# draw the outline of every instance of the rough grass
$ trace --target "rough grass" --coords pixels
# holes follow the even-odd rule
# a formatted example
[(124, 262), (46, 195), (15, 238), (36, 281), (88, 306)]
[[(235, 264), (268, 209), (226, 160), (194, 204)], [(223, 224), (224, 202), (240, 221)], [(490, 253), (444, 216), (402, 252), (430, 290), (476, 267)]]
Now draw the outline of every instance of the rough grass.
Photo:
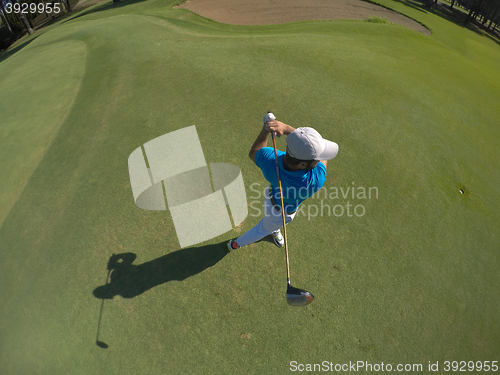
[(386, 18), (378, 16), (374, 16), (370, 17), (366, 20), (367, 22), (376, 23), (390, 23)]
[[(6, 121), (2, 115), (0, 150), (3, 197), (8, 197), (11, 209), (2, 207), (0, 285), (0, 361), (6, 374), (157, 374), (285, 374), (291, 360), (303, 363), (366, 361), (373, 363), (423, 363), (450, 360), (493, 360), (499, 351), (499, 185), (498, 129), (500, 86), (497, 73), (500, 54), (497, 44), (430, 14), (415, 13), (435, 32), (430, 38), (399, 26), (359, 22), (311, 22), (265, 27), (240, 27), (217, 24), (156, 0), (113, 6), (107, 4), (86, 10), (86, 15), (55, 26), (0, 64), (0, 76), (14, 83), (2, 87), (2, 110), (10, 111)], [(323, 205), (364, 205), (364, 217), (327, 215), (308, 218), (320, 199), (311, 199), (289, 228), (292, 283), (315, 294), (315, 303), (301, 310), (288, 307), (285, 301), (284, 254), (266, 240), (222, 257), (226, 240), (238, 235), (231, 232), (188, 250), (179, 248), (169, 213), (142, 211), (134, 205), (128, 177), (127, 156), (142, 143), (168, 132), (195, 124), (208, 162), (231, 162), (241, 167), (249, 198), (251, 183), (266, 183), (246, 154), (259, 130), (262, 115), (271, 108), (279, 119), (295, 126), (312, 126), (341, 146), (339, 156), (328, 164), (327, 188), (378, 187), (378, 199), (328, 196)], [(136, 253), (135, 265), (155, 264), (162, 271), (191, 277), (161, 283), (133, 298), (116, 297), (104, 303), (99, 339), (110, 346), (105, 351), (94, 344), (101, 302), (91, 292), (106, 281), (106, 264), (112, 253)], [(23, 82), (27, 74), (35, 74), (36, 92), (57, 103), (19, 105), (22, 96), (14, 82)], [(29, 61), (39, 51), (46, 51), (36, 68), (43, 72), (57, 54), (57, 67), (67, 67), (63, 76), (38, 75)], [(200, 253), (205, 261), (222, 259), (199, 273), (190, 254)], [(136, 284), (156, 283), (158, 276), (139, 275)], [(249, 215), (240, 230), (249, 230), (260, 218)], [(32, 126), (28, 144), (18, 141), (28, 131), (18, 127)], [(13, 165), (25, 162), (29, 167), (21, 177)], [(164, 256), (174, 253), (180, 261), (166, 262)], [(18, 142), (20, 150), (2, 151)]]

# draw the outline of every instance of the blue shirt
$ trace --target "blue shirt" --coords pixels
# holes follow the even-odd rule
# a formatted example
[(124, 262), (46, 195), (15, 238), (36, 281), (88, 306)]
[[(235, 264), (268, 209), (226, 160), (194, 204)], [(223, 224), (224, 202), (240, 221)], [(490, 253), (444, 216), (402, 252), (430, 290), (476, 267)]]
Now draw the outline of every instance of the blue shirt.
[[(277, 150), (279, 169), (283, 193), (283, 199), (285, 207), (285, 212), (292, 212), (296, 210), (302, 201), (310, 197), (323, 186), (326, 178), (326, 168), (324, 164), (319, 162), (316, 167), (308, 171), (303, 170), (295, 171), (289, 171), (284, 168), (283, 159), (286, 152)], [(265, 147), (258, 150), (255, 156), (256, 165), (261, 169), (266, 180), (270, 183), (274, 200), (277, 206), (281, 207), (277, 174), (275, 161), (274, 148), (269, 147)]]

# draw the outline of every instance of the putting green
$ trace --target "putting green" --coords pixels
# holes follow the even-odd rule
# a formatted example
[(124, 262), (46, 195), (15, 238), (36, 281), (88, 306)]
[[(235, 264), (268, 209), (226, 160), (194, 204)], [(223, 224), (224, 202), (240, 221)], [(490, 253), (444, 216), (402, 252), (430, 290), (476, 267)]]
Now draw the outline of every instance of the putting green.
[[(151, 1), (106, 3), (86, 10), (83, 15), (49, 27), (42, 35), (0, 64), (2, 199), (0, 237), (0, 363), (7, 374), (284, 374), (290, 372), (290, 362), (305, 363), (364, 361), (374, 364), (423, 364), (424, 373), (430, 360), (444, 370), (444, 361), (494, 361), (500, 351), (498, 249), (500, 181), (498, 148), (500, 83), (498, 76), (500, 49), (495, 42), (432, 15), (391, 1), (386, 3), (425, 23), (434, 33), (429, 37), (396, 25), (346, 21), (306, 22), (273, 26), (229, 26), (204, 19), (185, 10), (172, 10), (174, 2)], [(235, 163), (242, 170), (250, 213), (239, 229), (187, 249), (180, 249), (169, 212), (141, 210), (134, 205), (126, 161), (132, 151), (153, 138), (195, 124), (207, 162)], [(225, 242), (255, 225), (260, 218), (254, 207), (261, 207), (265, 179), (246, 155), (261, 127), (261, 118), (269, 109), (291, 126), (311, 126), (341, 146), (338, 156), (328, 164), (327, 197), (312, 197), (288, 229), (292, 285), (313, 292), (316, 301), (303, 309), (287, 306), (284, 253), (266, 240), (226, 255)], [(120, 286), (128, 298), (117, 296), (102, 303), (92, 292), (106, 281), (108, 260), (113, 253), (136, 253), (128, 284)], [(110, 347), (104, 350), (95, 344), (101, 306), (99, 339)], [(38, 83), (27, 93), (19, 88), (34, 82)], [(19, 150), (10, 145), (28, 139)]]

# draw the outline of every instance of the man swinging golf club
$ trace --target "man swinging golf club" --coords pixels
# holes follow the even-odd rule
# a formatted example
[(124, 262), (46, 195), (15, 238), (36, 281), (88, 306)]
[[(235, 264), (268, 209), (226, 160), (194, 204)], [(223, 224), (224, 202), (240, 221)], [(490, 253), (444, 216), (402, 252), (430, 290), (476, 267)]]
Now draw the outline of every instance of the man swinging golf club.
[[(322, 187), (325, 181), (327, 161), (332, 159), (338, 154), (338, 145), (334, 142), (324, 140), (317, 131), (309, 127), (294, 128), (277, 120), (270, 111), (263, 119), (264, 126), (250, 150), (249, 156), (262, 171), (263, 175), (270, 184), (265, 193), (264, 216), (256, 226), (235, 240), (230, 240), (227, 246), (230, 251), (243, 247), (255, 242), (268, 235), (272, 235), (275, 243), (278, 247), (283, 247), (286, 243), (279, 229), (284, 227), (283, 221), (287, 224), (292, 221), (295, 216), (298, 206)], [(279, 136), (286, 134), (287, 152), (276, 151), (274, 135)], [(271, 132), (273, 132), (274, 149), (266, 146)], [(284, 216), (281, 210), (284, 205)], [(283, 192), (280, 196), (280, 187)]]
[[(286, 230), (286, 224), (293, 220), (297, 209), (301, 202), (311, 196), (322, 187), (325, 181), (327, 160), (333, 159), (338, 152), (338, 145), (333, 142), (324, 140), (318, 132), (311, 128), (301, 128), (295, 129), (290, 126), (276, 120), (274, 115), (270, 112), (264, 117), (264, 127), (251, 148), (249, 156), (263, 172), (264, 176), (270, 183), (266, 191), (264, 209), (266, 214), (256, 226), (235, 240), (230, 240), (228, 244), (229, 252), (254, 242), (271, 233), (277, 246), (285, 246), (287, 281), (287, 287), (286, 296), (288, 304), (292, 306), (305, 306), (313, 302), (314, 296), (309, 292), (292, 286), (290, 280), (290, 272)], [(275, 136), (287, 135), (287, 152), (277, 152)], [(270, 131), (273, 139), (273, 149), (266, 147)], [(280, 232), (280, 227), (284, 232), (284, 238)]]

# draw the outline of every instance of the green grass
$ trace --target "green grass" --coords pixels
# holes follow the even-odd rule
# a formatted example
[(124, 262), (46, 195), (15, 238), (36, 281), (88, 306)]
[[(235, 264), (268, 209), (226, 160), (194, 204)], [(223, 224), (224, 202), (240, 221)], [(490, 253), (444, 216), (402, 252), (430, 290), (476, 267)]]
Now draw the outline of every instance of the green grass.
[[(108, 3), (85, 10), (86, 15), (48, 27), (44, 34), (0, 63), (0, 171), (0, 251), (0, 361), (2, 374), (288, 374), (290, 361), (305, 363), (364, 361), (375, 363), (432, 363), (450, 360), (496, 360), (500, 349), (499, 237), (500, 185), (498, 141), (500, 47), (491, 40), (432, 15), (388, 0), (383, 2), (427, 24), (434, 34), (428, 37), (396, 25), (344, 21), (296, 23), (276, 26), (242, 27), (218, 24), (183, 10), (172, 10), (172, 3), (151, 0), (112, 6)], [(208, 162), (231, 162), (241, 167), (249, 198), (251, 183), (266, 183), (246, 154), (259, 131), (263, 114), (269, 109), (291, 126), (312, 126), (340, 146), (339, 156), (329, 163), (326, 187), (378, 187), (378, 199), (330, 199), (324, 204), (362, 204), (366, 210), (364, 217), (298, 217), (289, 227), (292, 284), (313, 292), (317, 300), (307, 308), (290, 308), (285, 301), (285, 268), (283, 252), (265, 240), (223, 257), (225, 242), (256, 224), (260, 218), (249, 216), (239, 229), (194, 247), (193, 253), (180, 249), (169, 212), (140, 211), (134, 204), (127, 169), (127, 157), (138, 146), (160, 135), (195, 124)], [(103, 350), (94, 345), (101, 302), (91, 292), (106, 281), (106, 264), (112, 253), (136, 253), (135, 265), (152, 262), (158, 273), (139, 277), (138, 282), (156, 282), (169, 272), (185, 280), (163, 282), (133, 298), (116, 297), (104, 303), (100, 337), (110, 348)], [(221, 258), (215, 265), (197, 273), (197, 256), (202, 258), (201, 268)], [(168, 264), (166, 254), (177, 255), (181, 260)], [(321, 203), (310, 199), (304, 210)]]

